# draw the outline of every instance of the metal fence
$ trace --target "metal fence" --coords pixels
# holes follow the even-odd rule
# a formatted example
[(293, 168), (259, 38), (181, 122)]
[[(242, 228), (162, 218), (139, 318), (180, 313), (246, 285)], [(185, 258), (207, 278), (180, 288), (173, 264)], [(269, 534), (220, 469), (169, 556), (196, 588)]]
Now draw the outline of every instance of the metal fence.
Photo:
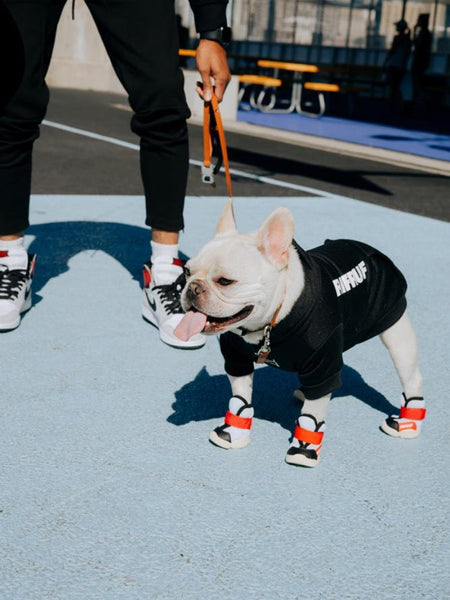
[[(428, 14), (433, 40), (433, 52), (450, 53), (450, 0), (320, 0), (316, 1), (304, 0), (229, 0), (229, 20), (233, 29), (233, 36), (236, 41), (262, 42), (278, 44), (291, 44), (301, 46), (371, 49), (388, 49), (395, 34), (395, 22), (404, 17), (412, 31), (420, 14)], [(176, 8), (182, 19), (184, 26), (189, 28), (191, 37), (195, 38), (195, 32), (192, 15), (187, 0), (176, 0)]]

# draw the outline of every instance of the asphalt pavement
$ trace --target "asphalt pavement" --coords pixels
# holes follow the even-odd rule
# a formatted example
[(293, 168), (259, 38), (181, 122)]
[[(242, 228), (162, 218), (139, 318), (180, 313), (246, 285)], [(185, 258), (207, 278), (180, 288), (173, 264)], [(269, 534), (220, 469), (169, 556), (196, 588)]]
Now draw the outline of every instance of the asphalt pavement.
[[(341, 146), (330, 138), (320, 147), (302, 142), (302, 136), (283, 142), (286, 132), (234, 122), (226, 134), (231, 166), (242, 173), (233, 175), (233, 193), (237, 196), (296, 196), (302, 193), (301, 186), (347, 197), (403, 211), (443, 220), (450, 221), (449, 178), (432, 170), (416, 169), (412, 161), (411, 167), (396, 165), (388, 152), (388, 161), (370, 160), (365, 152), (362, 158), (342, 150)], [(87, 145), (84, 135), (70, 135), (53, 127), (42, 126), (41, 140), (36, 143), (34, 163), (33, 193), (100, 194), (143, 194), (135, 151), (92, 138)], [(138, 141), (128, 126), (131, 116), (125, 97), (121, 95), (56, 89), (52, 91), (47, 120), (137, 145)], [(190, 170), (187, 195), (226, 195), (226, 187), (223, 178), (217, 177), (217, 186), (213, 191), (201, 182), (199, 168), (194, 166)], [(191, 159), (196, 162), (201, 161), (203, 156), (201, 126), (190, 123)], [(260, 178), (269, 178), (281, 182), (263, 182)], [(238, 129), (249, 132), (245, 134), (237, 133)]]

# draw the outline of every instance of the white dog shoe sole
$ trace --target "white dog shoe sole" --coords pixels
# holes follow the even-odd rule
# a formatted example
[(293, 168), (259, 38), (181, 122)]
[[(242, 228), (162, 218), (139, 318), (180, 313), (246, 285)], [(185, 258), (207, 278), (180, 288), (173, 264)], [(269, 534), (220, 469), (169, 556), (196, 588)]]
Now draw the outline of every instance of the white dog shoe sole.
[(233, 442), (230, 442), (220, 437), (215, 430), (210, 433), (209, 439), (213, 444), (220, 447), (224, 449), (240, 449), (246, 447), (250, 441), (250, 437), (246, 437), (238, 439)]
[(420, 432), (420, 429), (404, 429), (400, 431), (388, 425), (386, 420), (381, 423), (380, 427), (383, 432), (392, 437), (407, 439), (413, 439), (419, 436)]
[(285, 458), (285, 462), (291, 465), (312, 468), (318, 465), (319, 461), (319, 456), (316, 458), (312, 458), (308, 457), (301, 453), (296, 453), (294, 454), (286, 454)]

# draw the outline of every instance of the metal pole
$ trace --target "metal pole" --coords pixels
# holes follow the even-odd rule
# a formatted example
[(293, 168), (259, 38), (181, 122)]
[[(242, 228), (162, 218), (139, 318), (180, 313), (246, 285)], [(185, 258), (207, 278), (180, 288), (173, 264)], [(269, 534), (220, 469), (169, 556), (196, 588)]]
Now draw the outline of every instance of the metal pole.
[(269, 0), (269, 6), (267, 26), (266, 37), (266, 42), (272, 42), (274, 39), (275, 16), (275, 0)]
[(404, 19), (405, 17), (407, 1), (409, 0), (403, 0), (402, 8), (401, 19)]
[(353, 12), (355, 0), (351, 0), (350, 2), (349, 13), (348, 24), (346, 36), (345, 54), (346, 58), (346, 62), (349, 62), (348, 58), (349, 54), (350, 37), (352, 22)]
[(317, 6), (316, 19), (316, 23), (314, 35), (314, 45), (322, 46), (323, 17), (325, 0), (319, 0)]
[(293, 35), (292, 43), (296, 45), (297, 29), (298, 7), (298, 0), (295, 0), (294, 18)]
[(437, 16), (438, 4), (438, 0), (435, 0), (434, 5), (434, 12), (433, 19), (432, 28), (433, 40), (435, 36), (435, 29)]

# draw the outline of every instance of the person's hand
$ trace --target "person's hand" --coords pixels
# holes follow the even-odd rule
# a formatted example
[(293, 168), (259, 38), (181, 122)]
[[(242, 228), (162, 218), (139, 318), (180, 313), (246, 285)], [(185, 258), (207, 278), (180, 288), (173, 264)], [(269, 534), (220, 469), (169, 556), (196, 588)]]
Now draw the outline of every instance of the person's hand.
[(214, 90), (218, 102), (221, 102), (227, 86), (231, 78), (225, 50), (219, 43), (209, 40), (200, 40), (196, 53), (196, 59), (197, 67), (203, 81), (197, 83), (196, 91), (203, 100), (210, 101)]

